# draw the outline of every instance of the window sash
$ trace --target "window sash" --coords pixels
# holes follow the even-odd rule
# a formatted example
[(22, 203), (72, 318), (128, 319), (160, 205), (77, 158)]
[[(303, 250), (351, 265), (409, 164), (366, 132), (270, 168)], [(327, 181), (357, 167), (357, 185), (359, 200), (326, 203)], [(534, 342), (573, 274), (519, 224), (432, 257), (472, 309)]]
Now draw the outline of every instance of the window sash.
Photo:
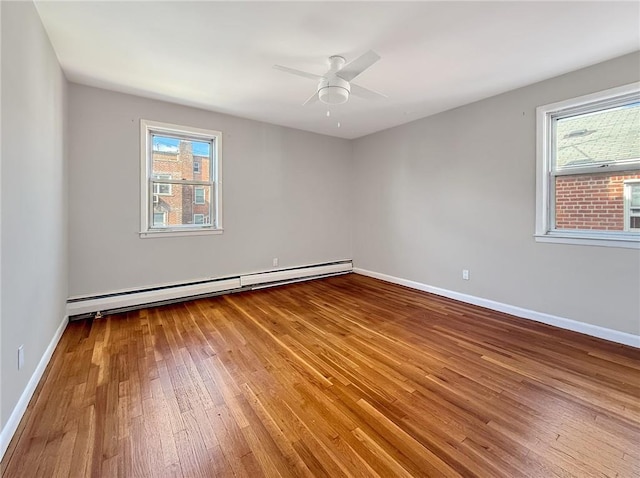
[[(202, 180), (202, 183), (206, 185), (211, 183), (214, 179), (214, 161), (217, 160), (217, 140), (204, 135), (200, 135), (197, 133), (184, 133), (186, 134), (175, 133), (171, 131), (164, 131), (157, 129), (148, 129), (148, 156), (147, 160), (149, 163), (147, 167), (150, 175), (153, 175), (153, 136), (159, 136), (174, 139), (200, 142), (209, 144), (209, 156), (200, 156), (208, 158), (209, 164), (209, 175), (208, 180)], [(199, 169), (198, 173), (201, 173), (201, 165), (199, 164)], [(181, 182), (183, 180), (176, 180)]]
[[(570, 117), (582, 115), (590, 113), (595, 113), (639, 102), (640, 100), (640, 91), (629, 91), (629, 92), (607, 96), (605, 91), (604, 99), (595, 99), (592, 101), (587, 101), (571, 106), (561, 107), (550, 111), (549, 113), (552, 119), (565, 119)], [(627, 85), (632, 86), (637, 89), (637, 85)], [(594, 96), (599, 96), (597, 92)]]
[[(159, 203), (154, 203), (154, 196), (157, 196), (156, 192), (150, 195), (150, 199), (149, 212), (150, 213), (148, 230), (163, 230), (197, 228), (217, 228), (217, 221), (214, 214), (217, 206), (216, 202), (217, 196), (215, 188), (216, 186), (215, 182), (209, 183), (182, 181), (176, 181), (172, 184), (187, 185), (191, 183), (198, 185), (210, 186), (210, 199), (206, 215), (214, 219), (212, 223), (208, 224), (177, 224), (171, 225), (167, 224), (160, 226), (154, 225), (154, 205)], [(196, 203), (195, 185), (194, 188), (194, 204), (206, 204), (206, 200), (202, 203)], [(165, 196), (167, 195), (160, 194), (160, 196)], [(151, 186), (151, 190), (153, 190), (153, 186)], [(151, 181), (152, 184), (155, 181)]]
[[(631, 201), (628, 197), (633, 187), (640, 187), (640, 180), (631, 179), (623, 181), (624, 225), (624, 229), (618, 231), (599, 229), (563, 229), (557, 228), (556, 221), (557, 204), (556, 195), (556, 178), (560, 177), (593, 175), (611, 172), (618, 172), (635, 171), (640, 170), (640, 162), (633, 168), (614, 169), (604, 168), (591, 169), (587, 171), (575, 172), (568, 174), (557, 174), (557, 172), (550, 172), (548, 185), (549, 193), (548, 203), (549, 205), (549, 232), (562, 233), (568, 232), (571, 233), (587, 232), (590, 234), (595, 234), (616, 235), (639, 231), (639, 228), (629, 228), (629, 217), (637, 215), (631, 209), (638, 209), (640, 214), (640, 205), (636, 206), (631, 205)], [(628, 187), (630, 192), (626, 191)]]
[(640, 158), (628, 158), (616, 160), (611, 160), (593, 161), (590, 165), (560, 166), (557, 165), (557, 146), (558, 142), (557, 133), (557, 125), (559, 120), (600, 113), (629, 106), (640, 103), (640, 91), (636, 91), (631, 93), (625, 94), (574, 106), (570, 106), (553, 111), (547, 112), (549, 129), (548, 133), (549, 143), (549, 170), (557, 175), (564, 174), (580, 174), (579, 171), (586, 172), (597, 170), (600, 168), (606, 168), (612, 171), (619, 171), (627, 169), (633, 169), (633, 165), (640, 165)]

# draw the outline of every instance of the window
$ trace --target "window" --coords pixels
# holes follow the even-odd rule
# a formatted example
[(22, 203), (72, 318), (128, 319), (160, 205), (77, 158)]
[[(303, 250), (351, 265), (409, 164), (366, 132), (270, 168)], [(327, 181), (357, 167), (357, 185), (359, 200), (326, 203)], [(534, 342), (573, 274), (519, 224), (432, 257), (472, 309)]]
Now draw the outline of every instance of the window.
[(625, 210), (625, 231), (631, 231), (640, 232), (640, 179), (630, 180), (625, 181), (624, 186)]
[(640, 215), (640, 183), (640, 90), (637, 85), (629, 85), (537, 108), (538, 146), (537, 201), (536, 212), (536, 237), (537, 241), (640, 248), (640, 219), (634, 219)]
[(195, 187), (194, 192), (194, 204), (202, 205), (205, 204), (205, 189), (201, 187)]
[[(160, 195), (172, 195), (172, 189), (171, 184), (162, 183), (158, 182), (154, 182), (153, 189), (153, 194), (157, 196)], [(172, 179), (171, 174), (154, 174), (154, 179)], [(153, 200), (157, 203), (158, 201)]]
[(141, 120), (141, 237), (163, 237), (175, 235), (218, 234), (222, 232), (221, 221), (221, 132)]
[(154, 211), (153, 218), (153, 225), (156, 226), (165, 226), (166, 224), (166, 213), (162, 212), (156, 213)]

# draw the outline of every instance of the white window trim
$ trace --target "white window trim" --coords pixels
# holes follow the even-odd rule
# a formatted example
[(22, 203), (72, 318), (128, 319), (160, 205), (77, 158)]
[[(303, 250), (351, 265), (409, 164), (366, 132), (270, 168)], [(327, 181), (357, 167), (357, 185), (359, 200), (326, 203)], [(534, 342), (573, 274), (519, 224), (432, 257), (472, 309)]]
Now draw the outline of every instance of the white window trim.
[[(172, 237), (222, 234), (224, 230), (222, 226), (223, 222), (222, 195), (222, 133), (218, 131), (159, 122), (150, 120), (140, 119), (140, 150), (141, 158), (140, 163), (141, 167), (140, 178), (140, 238)], [(210, 195), (212, 200), (212, 218), (216, 218), (215, 224), (202, 226), (186, 225), (157, 229), (153, 229), (150, 223), (153, 204), (149, 189), (151, 173), (150, 150), (149, 131), (165, 131), (169, 134), (181, 134), (193, 138), (211, 139), (215, 138), (214, 145), (215, 149), (212, 155), (212, 163), (210, 167), (212, 182)]]
[[(538, 242), (542, 242), (640, 249), (640, 237), (636, 233), (593, 231), (556, 231), (551, 229), (551, 194), (550, 173), (552, 165), (553, 152), (552, 129), (552, 115), (559, 113), (564, 110), (577, 108), (582, 106), (587, 107), (593, 103), (613, 100), (619, 97), (640, 93), (640, 84), (633, 83), (603, 91), (538, 107), (536, 111), (537, 116), (536, 151), (536, 221), (534, 238)], [(608, 172), (615, 168), (607, 168)]]
[(194, 224), (198, 224), (196, 222), (196, 216), (202, 216), (202, 219), (203, 223), (201, 224), (204, 224), (205, 218), (205, 214), (199, 213), (195, 213), (193, 214), (193, 218), (192, 220)]

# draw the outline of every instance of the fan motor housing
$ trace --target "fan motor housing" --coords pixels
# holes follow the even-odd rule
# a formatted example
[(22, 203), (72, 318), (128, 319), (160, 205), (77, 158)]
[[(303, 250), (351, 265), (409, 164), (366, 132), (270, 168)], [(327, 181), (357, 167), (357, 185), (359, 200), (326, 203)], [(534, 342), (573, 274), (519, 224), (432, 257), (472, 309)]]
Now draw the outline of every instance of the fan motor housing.
[(350, 86), (349, 82), (336, 76), (329, 78), (323, 78), (318, 85), (318, 96), (321, 101), (327, 104), (341, 104), (348, 101), (350, 92)]

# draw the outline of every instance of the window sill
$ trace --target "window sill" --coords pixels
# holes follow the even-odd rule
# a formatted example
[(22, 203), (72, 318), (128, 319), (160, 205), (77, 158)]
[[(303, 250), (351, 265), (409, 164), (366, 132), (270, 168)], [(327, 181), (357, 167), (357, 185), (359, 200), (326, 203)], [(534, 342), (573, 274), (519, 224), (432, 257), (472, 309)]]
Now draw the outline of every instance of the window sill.
[(214, 235), (219, 235), (224, 233), (224, 229), (193, 229), (189, 230), (176, 230), (154, 231), (139, 232), (140, 238), (155, 238), (178, 237), (191, 236)]
[(587, 235), (579, 233), (551, 232), (546, 234), (538, 234), (534, 235), (536, 242), (553, 243), (576, 245), (583, 245), (609, 247), (637, 249), (640, 249), (640, 237), (635, 237), (627, 235), (615, 237), (603, 235)]

